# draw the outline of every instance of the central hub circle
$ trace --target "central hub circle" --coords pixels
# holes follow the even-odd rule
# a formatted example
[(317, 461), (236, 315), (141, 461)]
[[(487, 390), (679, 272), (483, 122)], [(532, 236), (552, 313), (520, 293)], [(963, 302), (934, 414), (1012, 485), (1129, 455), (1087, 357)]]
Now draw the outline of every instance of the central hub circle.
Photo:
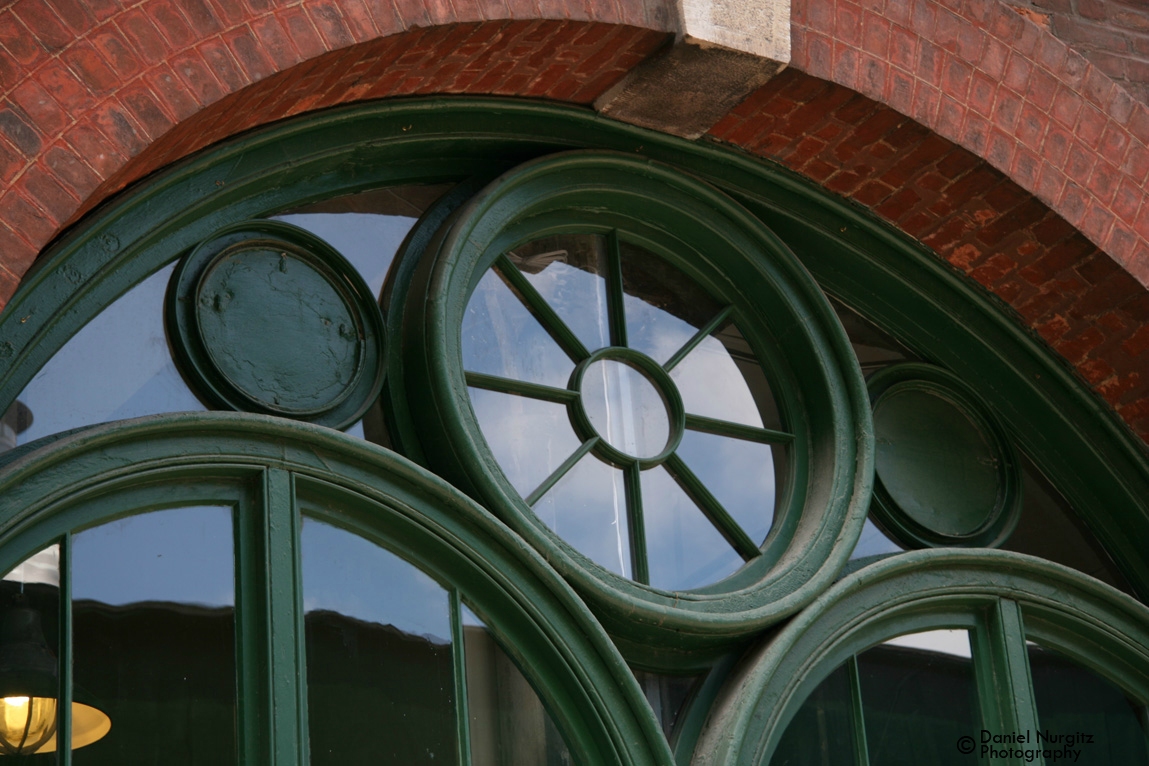
[(580, 390), (583, 407), (592, 428), (606, 443), (622, 454), (641, 460), (656, 457), (666, 449), (671, 435), (672, 417), (666, 399), (654, 382), (641, 370), (623, 361), (612, 359), (600, 359), (590, 363), (582, 374)]

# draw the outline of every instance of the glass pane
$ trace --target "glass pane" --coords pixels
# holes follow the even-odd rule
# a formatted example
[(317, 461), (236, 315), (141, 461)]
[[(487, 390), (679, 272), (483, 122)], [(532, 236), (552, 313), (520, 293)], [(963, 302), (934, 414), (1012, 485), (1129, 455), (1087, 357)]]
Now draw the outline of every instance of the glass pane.
[(869, 374), (892, 364), (905, 361), (916, 361), (917, 357), (896, 340), (867, 319), (831, 297), (830, 302), (847, 334), (864, 375)]
[(590, 351), (610, 345), (606, 285), (603, 275), (605, 260), (605, 238), (600, 235), (561, 235), (533, 241), (507, 253), (508, 257), (568, 327)]
[(462, 324), (462, 356), (465, 370), (549, 385), (558, 388), (565, 388), (575, 365), (493, 269), (484, 274), (469, 301)]
[(745, 562), (662, 465), (641, 472), (642, 496), (651, 586), (668, 590), (688, 590), (717, 582), (739, 569)]
[(400, 557), (352, 533), (305, 517), (301, 535), (307, 666), (309, 729), (312, 765), (381, 763), (410, 764), (455, 763), (457, 748), (449, 595), (436, 581)]
[(1022, 454), (1023, 502), (1022, 512), (1015, 530), (1001, 547), (1005, 549), (1037, 556), (1071, 567), (1131, 594), (1132, 589), (1097, 539), (1073, 510), (1070, 504), (1045, 478), (1028, 457)]
[(892, 540), (879, 529), (870, 518), (867, 518), (857, 544), (850, 558), (852, 560), (877, 555), (901, 552), (905, 549)]
[(683, 711), (687, 702), (704, 681), (706, 674), (685, 676), (668, 675), (632, 669), (637, 681), (661, 726), (666, 739), (672, 742), (679, 716)]
[(842, 665), (823, 681), (803, 703), (787, 727), (770, 761), (771, 766), (852, 766), (857, 762), (855, 756), (856, 748), (852, 713), (848, 665)]
[(145, 279), (103, 310), (61, 347), (17, 397), (27, 407), (30, 420), (16, 439), (21, 444), (69, 429), (115, 420), (168, 412), (206, 410), (183, 381), (171, 356), (164, 329), (164, 297), (174, 263)]
[(482, 389), (468, 388), (471, 403), (485, 440), (498, 464), (514, 488), (524, 497), (530, 494), (568, 458), (577, 450), (580, 444), (571, 425), (566, 406), (525, 397)]
[(462, 610), (463, 635), (465, 655), (468, 715), (470, 719), (470, 742), (471, 766), (569, 766), (573, 761), (565, 743), (535, 691), (480, 619), (464, 606)]
[[(57, 712), (59, 689), (59, 545), (52, 545), (23, 561), (5, 575), (0, 583), (0, 731), (0, 755), (16, 755), (20, 763), (55, 763)], [(73, 741), (88, 743), (106, 734), (107, 717), (89, 707), (77, 707), (73, 714)], [(96, 718), (96, 727), (86, 725)]]
[(752, 540), (761, 546), (772, 525), (776, 502), (774, 455), (781, 447), (695, 431), (686, 430), (676, 453), (737, 522)]
[(600, 359), (587, 366), (582, 378), (580, 388), (581, 399), (591, 425), (606, 442), (624, 454), (640, 458), (656, 457), (667, 448), (670, 434), (670, 415), (661, 394), (649, 378), (637, 369), (622, 362), (610, 359)]
[(717, 315), (722, 307), (690, 278), (664, 260), (633, 244), (620, 242), (621, 263), (628, 346), (648, 355), (660, 364), (664, 363), (703, 327)]
[(1040, 727), (1031, 747), (1066, 748), (1080, 751), (1074, 762), (1091, 766), (1144, 766), (1149, 763), (1145, 703), (1132, 699), (1118, 686), (1100, 675), (1053, 650), (1031, 642), (1027, 646)]
[(231, 508), (222, 507), (191, 507), (152, 512), (118, 520), (74, 534), (72, 564), (75, 700), (105, 712), (112, 722), (107, 736), (74, 752), (75, 766), (146, 764), (228, 764), (236, 762), (236, 703), (234, 577)]
[(299, 208), (272, 217), (305, 229), (323, 239), (338, 251), (356, 268), (376, 297), (380, 294), (387, 274), (403, 240), (425, 210), (452, 185), (432, 185), (389, 188), (340, 197)]
[(622, 471), (603, 462), (592, 454), (587, 454), (534, 505), (532, 510), (552, 531), (582, 554), (609, 570), (626, 577), (632, 573), (625, 485)]
[(758, 361), (741, 334), (733, 324), (728, 324), (705, 339), (671, 371), (671, 378), (679, 389), (687, 413), (747, 425), (781, 430), (781, 424), (769, 385)]
[(859, 654), (857, 658), (869, 759), (874, 766), (889, 764), (927, 764), (965, 766), (971, 762), (971, 756), (959, 752), (955, 744), (960, 737), (976, 734), (980, 726), (968, 630), (934, 630), (895, 638)]

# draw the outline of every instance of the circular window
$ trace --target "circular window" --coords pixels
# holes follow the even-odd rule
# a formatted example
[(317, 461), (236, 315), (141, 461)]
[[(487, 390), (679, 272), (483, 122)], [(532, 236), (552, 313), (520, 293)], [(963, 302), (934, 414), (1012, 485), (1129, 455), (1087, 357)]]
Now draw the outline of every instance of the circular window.
[[(490, 184), (446, 220), (433, 237), (419, 237), (404, 258), (421, 259), (403, 290), (403, 348), (409, 350), (401, 390), (413, 419), (410, 427), (432, 467), (468, 489), (541, 550), (588, 596), (622, 644), (648, 666), (681, 666), (800, 607), (837, 572), (858, 534), (870, 481), (871, 443), (864, 384), (841, 328), (814, 282), (782, 243), (735, 203), (710, 188), (660, 165), (617, 155), (578, 152), (527, 163)], [(673, 650), (651, 657), (649, 637), (674, 632)]]

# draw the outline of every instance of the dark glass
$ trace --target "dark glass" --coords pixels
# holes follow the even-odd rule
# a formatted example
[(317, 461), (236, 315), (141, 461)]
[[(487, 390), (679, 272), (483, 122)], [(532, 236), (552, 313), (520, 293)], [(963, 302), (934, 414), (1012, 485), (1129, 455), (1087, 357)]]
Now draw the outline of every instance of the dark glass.
[[(59, 691), (59, 622), (60, 604), (59, 545), (53, 545), (27, 558), (6, 574), (0, 582), (0, 629), (5, 632), (22, 626), (18, 636), (8, 636), (0, 646), (5, 665), (18, 651), (22, 666), (21, 679), (0, 678), (0, 754), (13, 756), (9, 760), (30, 764), (53, 764), (57, 762), (56, 748), (57, 702)], [(17, 644), (23, 644), (25, 649), (17, 649)]]
[(105, 712), (111, 720), (111, 731), (98, 741), (74, 751), (73, 762), (77, 766), (152, 764), (230, 764), (236, 762), (236, 704), (234, 576), (231, 508), (193, 507), (158, 511), (125, 518), (79, 532), (73, 536), (72, 576), (75, 698)]
[(610, 345), (606, 284), (603, 272), (605, 261), (605, 237), (600, 235), (566, 234), (535, 240), (508, 252), (507, 256), (564, 323), (590, 351)]
[(562, 388), (566, 388), (574, 364), (540, 323), (494, 269), (488, 270), (481, 279), (470, 299), (464, 315), (461, 333), (463, 365), (465, 370)]
[(857, 762), (848, 665), (843, 664), (823, 680), (803, 703), (787, 727), (770, 760), (771, 766), (854, 766)]
[(622, 471), (605, 463), (592, 454), (586, 454), (546, 493), (532, 507), (533, 512), (557, 535), (578, 551), (606, 569), (626, 577), (632, 576), (631, 553), (625, 487)]
[(651, 586), (672, 591), (694, 589), (722, 580), (739, 569), (745, 562), (709, 519), (662, 465), (642, 471), (641, 478), (643, 509)]
[(634, 669), (633, 672), (655, 716), (659, 720), (664, 734), (668, 741), (672, 742), (677, 729), (678, 720), (687, 702), (701, 685), (705, 678), (706, 674), (682, 676), (661, 674)]
[(1040, 736), (1036, 732), (1031, 747), (1058, 749), (1067, 747), (1081, 752), (1074, 763), (1084, 766), (1146, 766), (1149, 762), (1146, 703), (1131, 698), (1117, 685), (1056, 651), (1031, 642), (1027, 646), (1033, 686), (1038, 711)]
[(922, 764), (941, 766), (969, 766), (971, 756), (960, 753), (954, 745), (961, 736), (977, 736), (980, 723), (968, 632), (963, 630), (938, 630), (902, 636), (874, 647), (858, 655), (857, 660), (870, 766), (918, 766)]
[(402, 558), (352, 533), (305, 517), (301, 534), (306, 646), (310, 762), (315, 766), (342, 764), (423, 764), (431, 766), (457, 763), (457, 739), (449, 596), (443, 586)]
[(676, 453), (754, 542), (761, 546), (772, 526), (779, 487), (776, 483), (775, 453), (783, 451), (781, 447), (729, 437), (694, 431), (686, 430)]
[(471, 766), (568, 766), (573, 763), (572, 757), (556, 726), (533, 688), (481, 620), (463, 606), (462, 615), (469, 724)]
[(17, 435), (17, 443), (24, 444), (47, 435), (83, 426), (165, 412), (202, 411), (206, 409), (182, 379), (171, 355), (164, 328), (164, 300), (168, 282), (174, 267), (173, 263), (143, 280), (100, 312), (60, 348), (38, 372), (17, 397), (27, 408), (27, 426)]
[(831, 297), (830, 302), (850, 341), (854, 352), (865, 376), (892, 364), (907, 361), (918, 361), (917, 357), (904, 346), (863, 316)]
[(1132, 594), (1132, 589), (1097, 539), (1073, 510), (1069, 503), (1044, 477), (1027, 457), (1022, 453), (1023, 506), (1017, 526), (1001, 548), (1036, 556), (1068, 566)]

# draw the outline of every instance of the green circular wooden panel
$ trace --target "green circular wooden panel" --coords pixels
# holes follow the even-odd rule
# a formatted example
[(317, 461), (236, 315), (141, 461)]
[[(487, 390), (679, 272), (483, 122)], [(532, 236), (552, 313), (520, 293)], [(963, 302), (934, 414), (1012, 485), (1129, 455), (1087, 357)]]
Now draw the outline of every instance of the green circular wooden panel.
[(272, 221), (251, 221), (230, 226), (213, 234), (179, 263), (169, 290), (169, 330), (185, 373), (194, 388), (214, 403), (233, 409), (275, 414), (339, 428), (353, 424), (377, 396), (384, 378), (380, 345), (383, 337), (382, 317), (365, 284), (351, 265), (325, 242), (297, 227)]
[(1020, 508), (1018, 462), (1009, 441), (994, 418), (969, 387), (939, 367), (914, 363), (887, 368), (870, 379), (875, 435), (875, 515), (879, 523), (907, 546), (990, 546), (1002, 543), (1015, 526)]
[[(642, 667), (684, 669), (706, 662), (738, 640), (801, 608), (829, 583), (847, 559), (861, 529), (872, 481), (872, 435), (869, 406), (857, 361), (824, 296), (784, 244), (732, 200), (708, 186), (660, 164), (620, 154), (575, 151), (526, 163), (498, 178), (451, 215), (433, 237), (423, 237), (402, 256), (405, 262), (418, 259), (403, 297), (404, 377), (391, 383), (392, 396), (406, 402), (424, 457), (432, 468), (488, 506), (541, 552), (581, 591), (627, 655)], [(642, 506), (639, 472), (669, 467), (681, 486), (691, 482), (674, 455), (681, 433), (679, 396), (664, 367), (616, 339), (597, 352), (570, 341), (565, 347), (575, 369), (570, 381), (531, 387), (503, 380), (501, 389), (567, 408), (585, 450), (626, 472), (634, 580), (615, 573), (574, 548), (533, 513), (532, 506), (549, 485), (521, 494), (505, 475), (472, 408), (468, 386), (494, 386), (492, 376), (464, 371), (461, 327), (470, 298), (493, 263), (515, 248), (543, 237), (591, 233), (656, 254), (716, 300), (746, 339), (769, 378), (785, 432), (748, 428), (768, 443), (785, 443), (789, 463), (766, 541), (752, 540), (722, 519), (721, 508), (703, 510), (745, 562), (734, 573), (692, 590), (663, 591), (642, 580)], [(665, 449), (659, 455), (629, 454), (605, 442), (580, 403), (579, 372), (600, 358), (614, 358), (641, 369), (663, 397), (672, 421)], [(706, 431), (706, 419), (685, 415), (685, 428)]]

